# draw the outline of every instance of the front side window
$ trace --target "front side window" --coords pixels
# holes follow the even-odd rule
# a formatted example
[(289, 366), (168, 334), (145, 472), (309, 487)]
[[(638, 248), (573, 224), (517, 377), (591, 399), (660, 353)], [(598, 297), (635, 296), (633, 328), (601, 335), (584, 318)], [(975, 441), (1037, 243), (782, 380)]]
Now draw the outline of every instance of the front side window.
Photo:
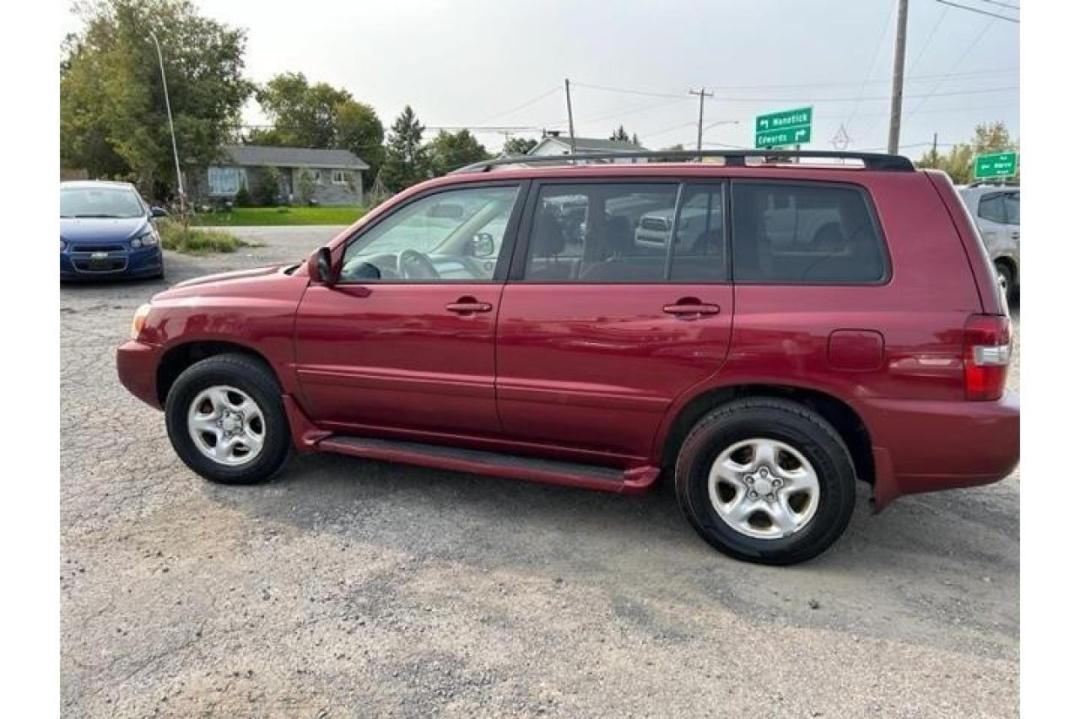
[(979, 201), (978, 214), (980, 218), (993, 222), (1003, 224), (1007, 223), (1004, 195), (1000, 193), (984, 195)]
[(732, 239), (734, 280), (755, 283), (828, 283), (845, 284), (876, 283), (885, 280), (887, 268), (883, 241), (864, 194), (856, 188), (828, 184), (753, 182), (734, 182), (732, 190)]
[(588, 184), (552, 184), (541, 188), (532, 218), (524, 280), (539, 282), (634, 283), (660, 282), (664, 280), (668, 238), (674, 215), (677, 191), (677, 184), (613, 183), (592, 183)]
[(436, 193), (409, 203), (362, 234), (346, 248), (340, 278), (341, 282), (400, 282), (489, 281), (493, 279), (496, 265), (519, 189), (515, 186), (465, 188)]

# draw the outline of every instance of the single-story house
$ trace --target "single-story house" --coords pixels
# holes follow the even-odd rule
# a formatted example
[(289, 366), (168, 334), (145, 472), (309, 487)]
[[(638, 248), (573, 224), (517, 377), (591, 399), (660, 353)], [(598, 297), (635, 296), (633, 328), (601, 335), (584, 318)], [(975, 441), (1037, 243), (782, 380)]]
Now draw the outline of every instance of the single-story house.
[[(648, 151), (646, 148), (628, 141), (592, 138), (574, 137), (573, 150), (578, 154), (637, 152)], [(557, 134), (552, 134), (545, 137), (526, 154), (533, 156), (556, 156), (572, 154), (570, 137)], [(611, 162), (622, 164), (629, 163), (646, 162), (644, 158), (613, 159)]]
[(350, 151), (342, 149), (320, 149), (251, 145), (226, 145), (221, 148), (221, 160), (192, 177), (190, 194), (197, 199), (213, 202), (233, 199), (243, 186), (254, 197), (262, 174), (276, 172), (278, 188), (277, 202), (292, 204), (304, 204), (310, 201), (322, 205), (362, 205), (364, 194), (362, 172), (370, 166)]

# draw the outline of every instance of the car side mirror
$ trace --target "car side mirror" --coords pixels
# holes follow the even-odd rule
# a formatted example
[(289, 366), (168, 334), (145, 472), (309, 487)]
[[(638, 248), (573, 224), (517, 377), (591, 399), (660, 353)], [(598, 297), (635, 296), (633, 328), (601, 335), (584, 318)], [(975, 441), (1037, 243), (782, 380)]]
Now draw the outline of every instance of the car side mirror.
[(332, 256), (329, 248), (325, 247), (320, 247), (310, 255), (308, 262), (308, 268), (309, 276), (319, 283), (329, 287), (333, 286), (334, 282), (332, 262)]
[(471, 253), (473, 257), (482, 258), (486, 258), (492, 256), (495, 252), (495, 245), (493, 236), (489, 233), (483, 232), (479, 232), (474, 235), (471, 240)]
[(167, 217), (169, 213), (163, 208), (158, 206), (150, 207), (150, 216), (153, 218), (160, 218)]

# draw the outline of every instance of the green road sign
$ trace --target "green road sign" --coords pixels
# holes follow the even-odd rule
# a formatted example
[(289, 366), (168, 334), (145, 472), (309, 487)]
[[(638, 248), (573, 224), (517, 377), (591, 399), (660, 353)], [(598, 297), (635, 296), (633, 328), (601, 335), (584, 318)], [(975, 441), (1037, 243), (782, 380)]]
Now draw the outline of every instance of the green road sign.
[(811, 135), (812, 106), (757, 116), (755, 123), (755, 145), (756, 149), (804, 144), (809, 143)]
[(1017, 152), (1003, 152), (976, 156), (974, 178), (981, 179), (999, 177), (1011, 177), (1017, 173)]

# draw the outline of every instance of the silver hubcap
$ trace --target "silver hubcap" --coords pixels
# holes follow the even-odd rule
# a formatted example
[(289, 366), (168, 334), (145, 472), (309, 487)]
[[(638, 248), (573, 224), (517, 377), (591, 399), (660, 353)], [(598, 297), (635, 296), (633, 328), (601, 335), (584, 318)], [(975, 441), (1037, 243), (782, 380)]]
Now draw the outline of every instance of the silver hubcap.
[(803, 528), (813, 517), (818, 507), (820, 492), (818, 477), (813, 467), (802, 454), (786, 443), (766, 438), (753, 438), (735, 443), (720, 453), (710, 469), (708, 484), (709, 494), (713, 508), (725, 523), (744, 535), (760, 539), (777, 539), (789, 536)]
[(217, 463), (228, 466), (239, 466), (253, 461), (260, 453), (264, 443), (266, 430), (265, 420), (261, 409), (248, 394), (232, 386), (219, 385), (205, 389), (194, 398), (189, 408), (188, 417), (189, 434), (200, 452)]

